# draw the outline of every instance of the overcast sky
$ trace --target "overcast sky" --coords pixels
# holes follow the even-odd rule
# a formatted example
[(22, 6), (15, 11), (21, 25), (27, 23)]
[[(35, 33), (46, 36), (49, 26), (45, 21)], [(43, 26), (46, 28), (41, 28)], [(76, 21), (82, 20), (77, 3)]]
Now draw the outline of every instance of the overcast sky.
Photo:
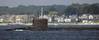
[(73, 3), (81, 3), (79, 4), (86, 3), (92, 3), (90, 4), (95, 3), (99, 3), (99, 0), (0, 0), (0, 6), (7, 6), (14, 7), (20, 5), (51, 5), (55, 4), (60, 5), (69, 5)]

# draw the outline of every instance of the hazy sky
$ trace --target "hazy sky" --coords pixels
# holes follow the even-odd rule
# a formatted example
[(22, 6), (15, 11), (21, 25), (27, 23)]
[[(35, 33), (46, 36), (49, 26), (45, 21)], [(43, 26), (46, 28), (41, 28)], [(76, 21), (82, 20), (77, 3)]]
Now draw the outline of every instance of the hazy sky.
[(74, 3), (82, 3), (80, 4), (85, 3), (99, 3), (99, 0), (0, 0), (0, 6), (10, 6), (11, 7), (21, 5), (51, 5), (55, 4), (60, 5), (68, 5)]

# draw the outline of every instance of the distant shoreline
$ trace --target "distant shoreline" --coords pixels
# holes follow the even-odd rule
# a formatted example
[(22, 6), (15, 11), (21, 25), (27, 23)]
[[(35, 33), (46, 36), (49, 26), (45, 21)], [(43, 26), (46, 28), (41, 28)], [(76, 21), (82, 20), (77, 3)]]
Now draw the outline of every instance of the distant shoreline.
[[(99, 25), (99, 23), (48, 23), (48, 25)], [(32, 25), (32, 23), (21, 23), (21, 24), (23, 24), (23, 25)], [(0, 23), (0, 25), (8, 25), (9, 23)], [(10, 23), (10, 24), (16, 24), (16, 23)], [(18, 24), (18, 23), (17, 23)], [(20, 24), (20, 23), (19, 23)]]

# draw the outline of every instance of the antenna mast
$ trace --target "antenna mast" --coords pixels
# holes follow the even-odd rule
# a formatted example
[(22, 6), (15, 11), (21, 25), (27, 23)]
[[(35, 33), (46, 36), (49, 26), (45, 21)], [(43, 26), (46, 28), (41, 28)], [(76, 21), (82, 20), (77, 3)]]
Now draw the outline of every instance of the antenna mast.
[(44, 8), (42, 6), (41, 11), (41, 18), (43, 15), (43, 10)]

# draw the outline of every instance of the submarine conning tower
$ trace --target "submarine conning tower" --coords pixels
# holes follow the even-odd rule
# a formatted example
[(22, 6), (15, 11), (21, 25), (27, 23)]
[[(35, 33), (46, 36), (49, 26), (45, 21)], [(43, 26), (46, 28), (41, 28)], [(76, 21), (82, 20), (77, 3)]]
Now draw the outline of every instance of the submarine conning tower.
[(30, 30), (35, 31), (47, 31), (48, 29), (48, 20), (44, 18), (34, 18), (32, 22), (32, 29)]
[(33, 31), (47, 31), (48, 29), (48, 20), (49, 19), (43, 18), (43, 8), (41, 8), (41, 16), (37, 17), (34, 17), (32, 23), (32, 27), (30, 29)]

